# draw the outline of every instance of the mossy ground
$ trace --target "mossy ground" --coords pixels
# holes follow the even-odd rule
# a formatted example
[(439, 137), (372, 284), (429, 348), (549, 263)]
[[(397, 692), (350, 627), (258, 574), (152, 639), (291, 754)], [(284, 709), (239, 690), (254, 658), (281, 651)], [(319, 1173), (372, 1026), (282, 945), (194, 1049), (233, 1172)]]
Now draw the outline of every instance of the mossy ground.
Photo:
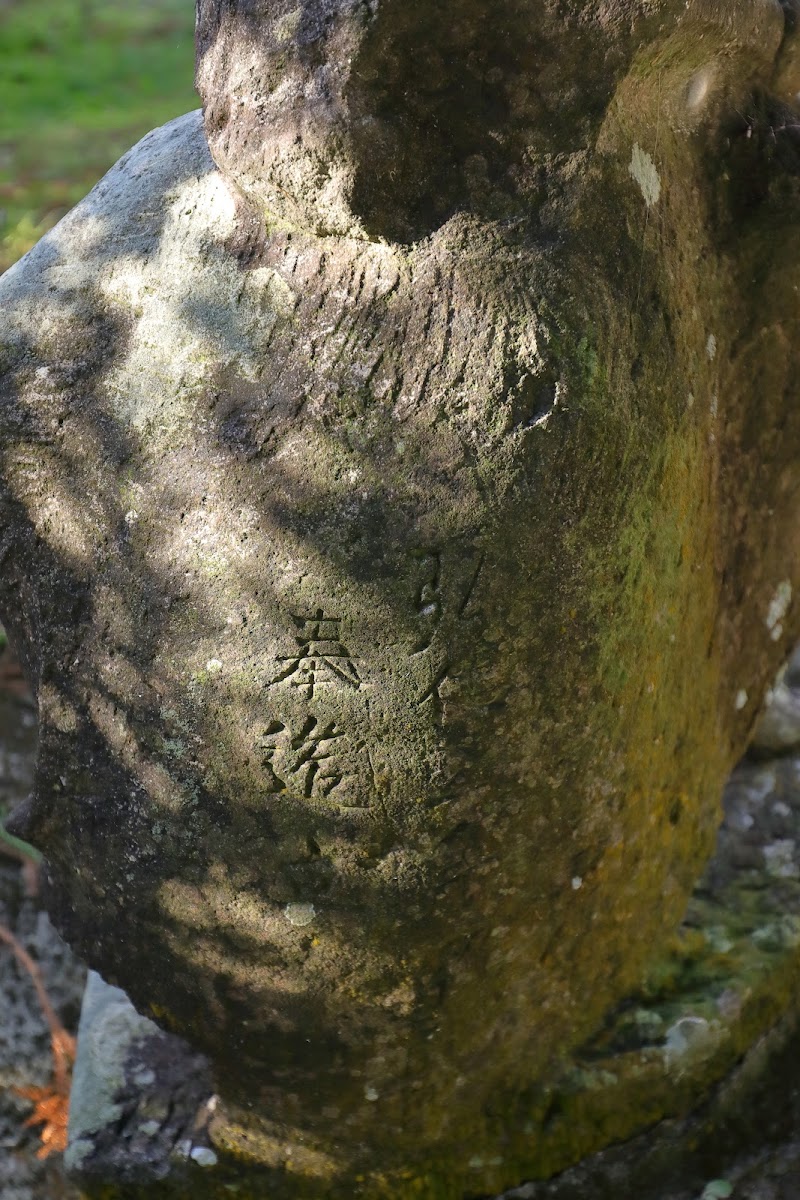
[(0, 270), (5, 270), (80, 200), (109, 167), (146, 131), (199, 104), (193, 89), (193, 6), (181, 0), (139, 0), (135, 5), (116, 0), (5, 0), (0, 5)]

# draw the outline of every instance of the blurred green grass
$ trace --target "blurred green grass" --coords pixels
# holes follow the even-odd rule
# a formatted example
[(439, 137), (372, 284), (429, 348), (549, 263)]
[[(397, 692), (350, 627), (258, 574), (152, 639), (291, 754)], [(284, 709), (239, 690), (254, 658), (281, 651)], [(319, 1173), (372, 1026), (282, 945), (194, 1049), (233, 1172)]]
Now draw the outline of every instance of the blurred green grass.
[(0, 0), (0, 271), (5, 270), (74, 205), (127, 149), (150, 129), (199, 105), (193, 87), (193, 0)]

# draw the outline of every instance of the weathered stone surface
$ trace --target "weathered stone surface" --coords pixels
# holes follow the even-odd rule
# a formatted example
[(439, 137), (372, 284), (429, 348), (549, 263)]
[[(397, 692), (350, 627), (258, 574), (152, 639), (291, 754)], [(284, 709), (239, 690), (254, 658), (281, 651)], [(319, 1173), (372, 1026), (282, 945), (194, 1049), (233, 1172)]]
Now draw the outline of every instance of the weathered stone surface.
[(495, 1200), (721, 1200), (728, 1196), (740, 1200), (793, 1200), (797, 1193), (800, 1150), (796, 1135), (800, 1106), (796, 1067), (800, 1038), (796, 1019), (782, 1022), (750, 1050), (736, 1070), (711, 1095), (708, 1102), (689, 1117), (663, 1121), (625, 1144), (614, 1144), (548, 1181), (529, 1182), (504, 1193)]
[[(219, 173), (194, 114), (151, 134), (0, 284), (1, 608), (38, 689), (41, 735), (36, 790), (16, 826), (46, 852), (54, 917), (79, 952), (162, 1023), (208, 1052), (229, 1114), (225, 1144), (267, 1166), (275, 1196), (493, 1193), (524, 1179), (536, 1157), (535, 1098), (561, 1076), (561, 1060), (641, 978), (647, 960), (676, 926), (715, 839), (721, 784), (798, 629), (796, 330), (797, 152), (773, 133), (783, 110), (768, 90), (782, 31), (777, 8), (668, 10), (626, 51), (592, 122), (538, 154), (539, 190), (494, 208), (457, 189), (402, 229), (304, 221), (305, 209), (246, 205), (249, 175), (281, 183), (282, 132), (226, 159), (208, 113)], [(604, 71), (584, 42), (587, 80)], [(353, 192), (337, 183), (335, 195), (350, 212)], [(464, 1170), (465, 1142), (481, 1166)]]
[(149, 1186), (168, 1177), (173, 1185), (188, 1187), (192, 1167), (216, 1164), (217, 1158), (208, 1144), (207, 1128), (216, 1104), (207, 1063), (174, 1035), (167, 1034), (137, 1012), (121, 989), (107, 985), (96, 973), (90, 971), (84, 996), (78, 1035), (78, 1050), (70, 1095), (69, 1142), (64, 1161), (66, 1172), (90, 1186), (96, 1181)]
[[(471, 208), (506, 217), (520, 199), (529, 205), (539, 185), (538, 170), (545, 158), (587, 145), (635, 39), (600, 11), (587, 20), (584, 12), (503, 0), (488, 13), (483, 0), (458, 0), (445, 5), (415, 6), (393, 0), (286, 0), (239, 4), (202, 0), (198, 7), (198, 88), (204, 101), (206, 129), (214, 159), (259, 208), (318, 232), (414, 239), (437, 228), (467, 197)], [(634, 3), (628, 14), (631, 25), (640, 24), (646, 5)]]
[[(446, 5), (410, 4), (403, 0), (198, 0), (197, 86), (204, 103), (205, 125), (213, 158), (258, 209), (273, 219), (321, 232), (412, 241), (431, 233), (456, 211), (465, 208), (484, 217), (506, 219), (537, 208), (575, 156), (593, 145), (617, 86), (644, 45), (666, 26), (692, 26), (695, 38), (714, 38), (702, 65), (716, 74), (716, 63), (746, 43), (753, 68), (772, 57), (781, 25), (778, 5), (746, 2), (724, 7), (695, 1), (689, 10), (631, 0), (593, 7), (577, 1), (556, 6), (521, 0), (452, 0)], [(703, 107), (702, 84), (689, 81), (689, 110)], [(780, 91), (785, 93), (794, 76), (787, 64)], [(691, 112), (682, 118), (693, 126), (697, 119)]]
[[(534, 1180), (504, 1195), (502, 1200), (605, 1200), (698, 1200), (706, 1182), (720, 1176), (733, 1181), (745, 1200), (771, 1200), (768, 1176), (785, 1173), (797, 1153), (795, 1141), (800, 1085), (797, 1049), (800, 1038), (796, 995), (800, 957), (800, 759), (784, 757), (769, 763), (743, 762), (736, 767), (724, 792), (724, 818), (712, 859), (692, 895), (682, 926), (650, 966), (639, 988), (609, 1014), (600, 1033), (575, 1051), (549, 1086), (531, 1099), (529, 1168)], [(97, 1162), (89, 1193), (109, 1200), (108, 1184), (138, 1178), (141, 1187), (113, 1192), (125, 1200), (150, 1200), (153, 1178), (167, 1178), (173, 1193), (224, 1197), (232, 1184), (254, 1191), (269, 1186), (252, 1167), (245, 1173), (220, 1146), (227, 1134), (224, 1105), (214, 1103), (210, 1134), (218, 1149), (204, 1155), (208, 1108), (196, 1134), (187, 1119), (191, 1140), (177, 1134), (175, 1117), (157, 1140), (136, 1135), (137, 1121), (128, 1119), (120, 1136), (118, 1107), (107, 1108), (103, 1138), (108, 1153)], [(176, 1058), (170, 1047), (177, 1039), (160, 1033), (171, 1074), (142, 1088), (131, 1071), (124, 1090), (128, 1109), (144, 1124), (155, 1103), (165, 1111), (182, 1068), (189, 1081), (198, 1068), (186, 1052)], [(84, 1037), (93, 1022), (83, 1019), (75, 1084), (96, 1111), (105, 1076), (91, 1065), (93, 1044)], [(471, 1146), (463, 1146), (453, 1176), (476, 1176), (484, 1165)], [(204, 1162), (201, 1179), (187, 1177), (195, 1152)], [(111, 1044), (102, 1058), (116, 1063), (121, 1051)], [(607, 1148), (609, 1126), (614, 1128), (616, 1145)], [(127, 1006), (133, 1022), (143, 1021)], [(629, 1137), (646, 1123), (648, 1131)]]

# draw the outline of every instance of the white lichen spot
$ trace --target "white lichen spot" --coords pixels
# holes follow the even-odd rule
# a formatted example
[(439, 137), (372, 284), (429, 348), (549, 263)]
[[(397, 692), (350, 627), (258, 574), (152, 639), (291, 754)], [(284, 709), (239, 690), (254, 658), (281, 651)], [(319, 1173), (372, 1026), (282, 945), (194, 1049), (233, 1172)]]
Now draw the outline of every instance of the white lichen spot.
[(315, 906), (311, 903), (301, 903), (296, 902), (285, 905), (284, 914), (286, 918), (292, 925), (301, 927), (309, 925), (315, 919), (316, 913)]
[(739, 689), (736, 694), (734, 703), (737, 711), (744, 709), (748, 701), (748, 692), (744, 689)]
[(734, 1187), (728, 1180), (722, 1179), (714, 1179), (705, 1185), (704, 1189), (699, 1200), (726, 1200), (733, 1195)]
[(654, 162), (650, 155), (640, 147), (638, 143), (634, 143), (631, 160), (628, 171), (640, 188), (647, 207), (650, 207), (659, 200), (661, 188), (661, 182)]
[(673, 1066), (686, 1056), (694, 1053), (705, 1045), (709, 1040), (713, 1031), (711, 1026), (705, 1018), (694, 1016), (686, 1016), (681, 1018), (669, 1028), (666, 1035), (663, 1049), (665, 1061), (668, 1068)]
[(775, 593), (770, 602), (765, 621), (768, 630), (773, 641), (778, 641), (783, 632), (782, 622), (788, 610), (792, 596), (792, 587), (789, 580), (783, 580), (778, 584)]
[(686, 104), (691, 111), (695, 111), (701, 107), (708, 94), (712, 77), (710, 69), (704, 68), (694, 74), (689, 80), (686, 91)]
[(202, 1146), (196, 1146), (191, 1151), (190, 1158), (199, 1165), (205, 1167), (211, 1167), (217, 1164), (218, 1160), (217, 1156), (213, 1150), (208, 1147)]
[(571, 882), (571, 886), (573, 890), (578, 891), (582, 886), (583, 882), (582, 877), (576, 875), (572, 878)]
[(379, 1092), (372, 1086), (366, 1086), (364, 1092), (365, 1099), (370, 1102), (376, 1102), (379, 1098)]
[(223, 669), (223, 665), (221, 661), (213, 657), (206, 662), (206, 671), (210, 673), (218, 673)]
[(739, 829), (745, 832), (753, 827), (755, 823), (755, 819), (751, 814), (746, 811), (732, 814), (728, 819), (728, 823), (734, 828)]
[(713, 361), (716, 356), (717, 350), (717, 340), (714, 334), (710, 333), (707, 339), (706, 346), (706, 353), (709, 361)]

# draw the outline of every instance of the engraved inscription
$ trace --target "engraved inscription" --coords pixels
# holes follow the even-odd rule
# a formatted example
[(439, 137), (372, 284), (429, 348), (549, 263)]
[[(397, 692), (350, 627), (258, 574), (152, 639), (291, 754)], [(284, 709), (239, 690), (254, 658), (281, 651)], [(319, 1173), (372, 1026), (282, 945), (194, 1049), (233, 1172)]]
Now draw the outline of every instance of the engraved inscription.
[(485, 561), (485, 554), (480, 554), (477, 565), (466, 590), (458, 609), (458, 616), (462, 617), (471, 601), (477, 586)]
[(335, 685), (358, 689), (361, 682), (353, 657), (342, 641), (341, 632), (341, 619), (327, 616), (320, 607), (312, 616), (291, 614), (297, 631), (294, 638), (296, 645), (293, 653), (279, 656), (278, 660), (282, 665), (270, 685), (287, 680), (308, 699), (312, 699), (319, 687)]
[(264, 732), (261, 742), (264, 757), (263, 764), (269, 776), (267, 791), (273, 794), (288, 790), (299, 791), (306, 797), (327, 797), (342, 784), (346, 772), (336, 756), (344, 732), (332, 721), (322, 723), (310, 714), (300, 730), (295, 734), (285, 725), (275, 720)]
[(425, 575), (423, 581), (418, 589), (416, 598), (417, 608), (420, 615), (438, 621), (441, 615), (441, 590), (440, 585), (441, 563), (441, 557), (438, 551), (430, 551), (423, 560)]
[(451, 661), (446, 656), (447, 638), (440, 635), (446, 621), (452, 635), (454, 621), (473, 616), (468, 611), (478, 589), (486, 555), (473, 547), (459, 555), (455, 567), (445, 557), (440, 548), (420, 547), (410, 551), (415, 563), (413, 568), (415, 584), (413, 602), (416, 613), (416, 639), (411, 650), (411, 657), (421, 656), (420, 665), (427, 664), (429, 676), (416, 701), (417, 707), (431, 713), (437, 722), (442, 721), (445, 711), (446, 684), (451, 671)]
[(430, 647), (433, 634), (440, 621), (442, 614), (441, 573), (441, 554), (434, 549), (416, 553), (420, 560), (420, 578), (415, 595), (415, 606), (422, 625), (421, 635), (411, 651), (412, 655), (422, 653)]
[(326, 797), (342, 783), (342, 772), (337, 768), (335, 756), (336, 742), (344, 735), (334, 722), (329, 722), (323, 726), (313, 716), (309, 716), (300, 733), (291, 742), (295, 757), (291, 771), (301, 782), (304, 795), (309, 797), (318, 793)]
[(276, 771), (275, 757), (279, 748), (279, 735), (285, 733), (286, 728), (281, 722), (272, 722), (262, 736), (260, 746), (264, 753), (263, 765), (268, 776), (268, 784), (266, 789), (268, 793), (277, 793), (286, 789), (286, 782)]
[(428, 702), (432, 711), (438, 718), (442, 715), (444, 706), (439, 689), (446, 679), (449, 671), (449, 663), (445, 662), (437, 671), (417, 702), (419, 708)]

